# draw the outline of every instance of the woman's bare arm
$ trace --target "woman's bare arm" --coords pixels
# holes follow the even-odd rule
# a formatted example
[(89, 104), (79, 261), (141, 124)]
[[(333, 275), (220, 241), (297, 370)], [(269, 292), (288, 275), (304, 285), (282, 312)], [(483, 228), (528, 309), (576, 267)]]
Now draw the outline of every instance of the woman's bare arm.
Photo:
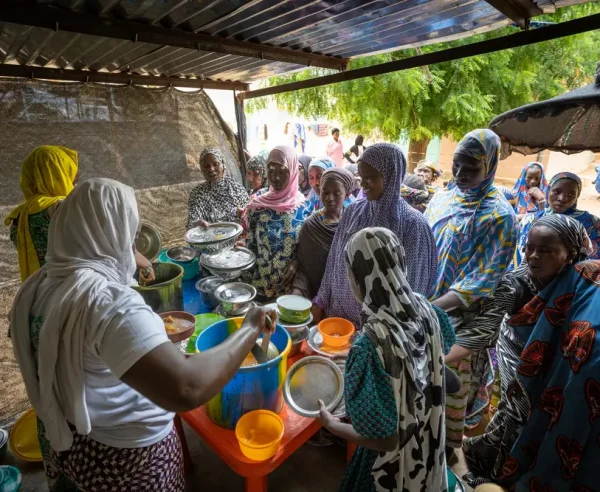
[(170, 342), (162, 344), (144, 356), (127, 371), (121, 379), (127, 384), (158, 405), (166, 410), (177, 412), (189, 411), (202, 405), (218, 393), (233, 377), (252, 348), (260, 334), (276, 323), (269, 324), (265, 321), (268, 315), (274, 321), (274, 312), (267, 313), (263, 308), (252, 308), (247, 314), (241, 327), (217, 347), (187, 358)]

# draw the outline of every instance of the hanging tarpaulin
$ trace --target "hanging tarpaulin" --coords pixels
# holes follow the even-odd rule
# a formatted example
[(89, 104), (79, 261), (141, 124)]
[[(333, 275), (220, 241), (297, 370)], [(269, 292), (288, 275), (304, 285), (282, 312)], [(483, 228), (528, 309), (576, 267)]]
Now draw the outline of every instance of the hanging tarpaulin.
[(502, 138), (502, 158), (508, 157), (513, 150), (526, 155), (534, 154), (546, 149), (570, 154), (586, 151), (600, 152), (600, 62), (596, 71), (595, 82), (589, 85), (541, 102), (530, 104), (507, 112), (495, 118), (490, 124), (490, 128)]

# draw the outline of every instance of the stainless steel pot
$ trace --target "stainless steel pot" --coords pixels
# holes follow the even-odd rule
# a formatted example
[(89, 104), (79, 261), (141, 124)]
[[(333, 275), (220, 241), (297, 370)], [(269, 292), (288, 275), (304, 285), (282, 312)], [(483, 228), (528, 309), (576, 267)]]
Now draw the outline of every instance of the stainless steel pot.
[(164, 312), (173, 311), (183, 311), (184, 309), (182, 284), (184, 272), (182, 267), (173, 263), (153, 263), (156, 279), (152, 284), (145, 286), (133, 286), (134, 290), (140, 293), (146, 303), (155, 312), (159, 314)]

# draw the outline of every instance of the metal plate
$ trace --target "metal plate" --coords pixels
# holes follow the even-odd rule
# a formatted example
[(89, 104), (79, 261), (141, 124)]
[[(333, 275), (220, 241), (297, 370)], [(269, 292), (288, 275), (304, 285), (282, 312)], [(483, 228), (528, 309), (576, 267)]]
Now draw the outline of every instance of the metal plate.
[(210, 255), (206, 254), (201, 256), (200, 259), (202, 266), (208, 269), (212, 272), (231, 272), (244, 270), (254, 264), (256, 260), (255, 254), (249, 249), (241, 247), (235, 247), (230, 249), (221, 251), (215, 254)]
[(221, 222), (210, 224), (207, 228), (199, 227), (193, 228), (187, 231), (185, 238), (188, 243), (201, 245), (218, 243), (239, 236), (243, 231), (242, 227), (239, 224), (231, 222)]
[(232, 303), (242, 303), (251, 301), (256, 297), (257, 291), (252, 285), (240, 282), (234, 282), (232, 283), (227, 283), (220, 286), (214, 291), (214, 295), (217, 300)]
[(143, 223), (135, 242), (136, 250), (146, 258), (152, 262), (157, 258), (160, 253), (162, 246), (162, 239), (158, 230), (149, 224)]
[(351, 337), (350, 341), (345, 347), (332, 347), (324, 346), (322, 336), (318, 330), (317, 326), (313, 326), (310, 330), (309, 336), (307, 340), (307, 343), (310, 349), (321, 356), (329, 358), (338, 358), (336, 357), (346, 358), (348, 354), (355, 336)]
[(284, 382), (283, 393), (285, 401), (292, 411), (302, 416), (310, 418), (317, 418), (319, 413), (318, 400), (322, 400), (330, 412), (338, 406), (343, 396), (343, 374), (336, 363), (326, 358), (317, 356), (309, 356), (298, 361), (289, 369)]

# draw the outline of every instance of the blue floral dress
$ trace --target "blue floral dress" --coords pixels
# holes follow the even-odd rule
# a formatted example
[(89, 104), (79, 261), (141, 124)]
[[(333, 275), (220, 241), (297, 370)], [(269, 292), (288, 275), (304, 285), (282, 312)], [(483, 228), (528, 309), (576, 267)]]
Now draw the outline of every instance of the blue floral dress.
[(257, 288), (258, 294), (270, 299), (279, 294), (278, 288), (291, 260), (295, 258), (299, 231), (308, 213), (306, 207), (302, 205), (292, 212), (279, 212), (265, 208), (248, 211), (248, 220), (247, 247), (256, 254), (257, 259), (255, 266), (246, 277), (247, 281)]
[[(385, 371), (381, 363), (375, 347), (365, 334), (361, 332), (356, 339), (350, 351), (345, 367), (345, 386), (344, 391), (347, 416), (351, 419), (354, 430), (364, 437), (374, 439), (383, 439), (391, 437), (398, 429), (398, 416), (391, 378)], [(358, 446), (343, 476), (340, 492), (376, 492), (375, 483), (371, 472), (378, 455), (377, 451)]]

